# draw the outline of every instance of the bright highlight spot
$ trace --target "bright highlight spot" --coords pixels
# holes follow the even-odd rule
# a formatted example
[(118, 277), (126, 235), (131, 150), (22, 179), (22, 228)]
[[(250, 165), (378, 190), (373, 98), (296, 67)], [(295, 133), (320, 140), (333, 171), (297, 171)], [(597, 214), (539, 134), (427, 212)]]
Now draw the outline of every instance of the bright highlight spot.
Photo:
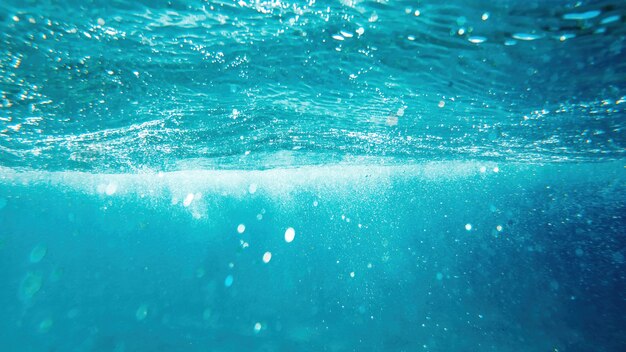
[(246, 228), (244, 224), (239, 224), (237, 228), (237, 232), (240, 234), (244, 233)]
[(484, 42), (488, 39), (486, 37), (480, 36), (470, 36), (469, 38), (468, 36), (468, 41), (469, 41), (474, 44), (479, 44)]
[(294, 228), (290, 227), (285, 231), (284, 238), (287, 243), (293, 242), (292, 241), (294, 240), (295, 236), (295, 232)]
[(353, 34), (349, 32), (344, 31), (340, 31), (340, 33), (343, 37), (348, 38), (352, 38), (353, 36)]
[(270, 259), (271, 261), (272, 256), (271, 252), (267, 251), (269, 252), (265, 252), (263, 256), (263, 262), (265, 263), (269, 263)]
[(183, 204), (186, 208), (187, 207), (190, 205), (194, 198), (194, 194), (193, 193), (189, 193), (185, 198), (183, 202)]
[(468, 224), (465, 225), (465, 229), (468, 231), (470, 231), (472, 229), (472, 225), (468, 223)]
[(108, 196), (115, 194), (117, 190), (117, 185), (114, 183), (109, 183), (106, 187), (105, 191), (106, 195), (110, 195)]
[(254, 328), (254, 332), (256, 333), (261, 332), (259, 331), (263, 328), (262, 327), (261, 323), (257, 322), (256, 324), (255, 322)]
[(515, 39), (526, 41), (532, 41), (541, 38), (541, 36), (536, 34), (528, 33), (515, 33), (511, 36)]

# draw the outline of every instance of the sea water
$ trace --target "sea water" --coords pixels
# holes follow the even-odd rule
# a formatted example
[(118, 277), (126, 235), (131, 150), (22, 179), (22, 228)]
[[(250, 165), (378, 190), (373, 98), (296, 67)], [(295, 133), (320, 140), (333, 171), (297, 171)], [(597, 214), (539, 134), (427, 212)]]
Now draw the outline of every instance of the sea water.
[(7, 1), (0, 3), (0, 351), (622, 351), (626, 349), (626, 172), (624, 160), (626, 107), (626, 6), (620, 1), (275, 1)]

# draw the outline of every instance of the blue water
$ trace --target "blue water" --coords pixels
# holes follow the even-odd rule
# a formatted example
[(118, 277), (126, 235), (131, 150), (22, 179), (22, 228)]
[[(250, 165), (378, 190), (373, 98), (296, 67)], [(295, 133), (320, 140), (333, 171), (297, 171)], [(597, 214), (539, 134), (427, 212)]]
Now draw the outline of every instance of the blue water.
[(626, 59), (626, 5), (619, 1), (385, 1), (91, 1), (4, 1), (0, 5), (0, 351), (626, 351)]

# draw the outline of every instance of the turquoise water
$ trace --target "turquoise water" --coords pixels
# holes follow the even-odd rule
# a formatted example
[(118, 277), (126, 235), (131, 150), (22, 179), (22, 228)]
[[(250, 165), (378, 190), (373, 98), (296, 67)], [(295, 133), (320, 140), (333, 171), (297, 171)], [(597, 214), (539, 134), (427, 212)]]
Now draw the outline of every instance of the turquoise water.
[(626, 5), (617, 1), (315, 1), (301, 2), (263, 1), (7, 1), (0, 2), (0, 351), (626, 351), (626, 180), (624, 159), (626, 110)]

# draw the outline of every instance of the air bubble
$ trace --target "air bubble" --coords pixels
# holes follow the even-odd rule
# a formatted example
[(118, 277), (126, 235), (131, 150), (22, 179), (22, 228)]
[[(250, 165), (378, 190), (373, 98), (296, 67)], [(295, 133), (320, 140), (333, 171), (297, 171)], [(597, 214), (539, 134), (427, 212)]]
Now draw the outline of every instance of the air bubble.
[(480, 44), (485, 42), (486, 40), (487, 42), (487, 38), (482, 36), (470, 36), (469, 38), (468, 36), (468, 41), (475, 44)]
[(225, 287), (231, 287), (234, 281), (234, 277), (231, 275), (229, 275), (225, 278), (224, 283)]
[(287, 243), (291, 243), (294, 240), (295, 236), (295, 232), (294, 228), (290, 227), (285, 231), (284, 238)]
[(138, 321), (141, 321), (145, 319), (148, 313), (148, 308), (147, 304), (143, 304), (139, 306), (139, 307), (136, 311), (135, 316)]
[(30, 262), (34, 264), (38, 263), (46, 256), (47, 252), (47, 246), (40, 244), (35, 247), (31, 250), (29, 258)]

